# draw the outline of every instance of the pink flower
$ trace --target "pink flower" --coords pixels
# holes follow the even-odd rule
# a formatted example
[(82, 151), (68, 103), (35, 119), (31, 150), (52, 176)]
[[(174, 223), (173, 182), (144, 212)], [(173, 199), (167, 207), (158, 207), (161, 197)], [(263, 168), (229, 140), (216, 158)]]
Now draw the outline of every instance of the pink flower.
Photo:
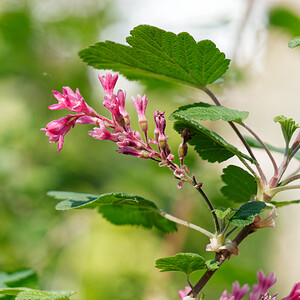
[(136, 100), (134, 99), (136, 98), (132, 97), (132, 101), (137, 112), (138, 116), (138, 118), (141, 130), (146, 134), (146, 133), (148, 129), (148, 122), (145, 116), (145, 111), (147, 106), (148, 100), (148, 99), (145, 94), (142, 98), (138, 93)]
[(258, 284), (253, 286), (253, 291), (249, 296), (249, 300), (257, 300), (261, 299), (260, 297), (265, 295), (265, 294), (269, 292), (269, 290), (277, 281), (278, 280), (274, 277), (274, 273), (272, 272), (267, 275), (267, 277), (266, 278), (262, 270), (259, 270), (257, 274), (258, 282)]
[(120, 107), (119, 100), (116, 95), (112, 94), (110, 98), (106, 96), (105, 95), (103, 105), (109, 110), (116, 121), (118, 123), (123, 127), (125, 125), (125, 121), (123, 116), (120, 111)]
[(50, 143), (54, 143), (58, 142), (58, 145), (57, 152), (61, 151), (61, 150), (63, 146), (64, 138), (66, 134), (71, 128), (75, 126), (76, 120), (82, 116), (83, 115), (68, 115), (64, 117), (57, 120), (51, 121), (51, 122), (47, 124), (46, 128), (41, 128), (41, 130), (47, 131), (45, 135), (49, 137), (49, 141)]
[(166, 123), (164, 115), (165, 112), (161, 113), (157, 110), (156, 112), (155, 110), (154, 117), (155, 125), (156, 125), (154, 133), (155, 133), (155, 139), (158, 141), (161, 152), (162, 157), (165, 158), (170, 154), (170, 147), (168, 146), (167, 141), (168, 137), (165, 135), (165, 131)]
[(253, 223), (255, 229), (257, 229), (269, 227), (275, 227), (275, 219), (278, 215), (276, 211), (275, 205), (266, 217), (262, 219), (258, 216), (256, 217), (254, 222)]
[(189, 286), (186, 286), (184, 291), (182, 290), (180, 290), (179, 289), (178, 294), (181, 300), (185, 299), (183, 298), (185, 297), (190, 293), (191, 289)]
[(63, 94), (57, 91), (53, 91), (54, 98), (55, 97), (58, 101), (58, 103), (49, 106), (49, 109), (52, 110), (67, 109), (71, 111), (76, 112), (84, 113), (87, 115), (92, 116), (96, 116), (97, 114), (91, 107), (87, 105), (84, 99), (81, 95), (78, 88), (76, 89), (76, 93), (74, 93), (70, 87), (63, 87)]
[(125, 108), (125, 104), (126, 92), (121, 90), (118, 90), (117, 96), (119, 104), (119, 110), (123, 117), (125, 121), (126, 126), (129, 127), (130, 125), (130, 118)]
[(135, 156), (141, 158), (151, 158), (151, 153), (145, 150), (139, 150), (126, 146), (117, 150), (117, 152), (127, 155), (130, 155)]
[(210, 245), (209, 243), (206, 247), (206, 251), (212, 251), (217, 253), (223, 250), (228, 250), (230, 253), (230, 255), (235, 254), (233, 255), (238, 255), (239, 253), (236, 242), (232, 242), (228, 239), (225, 240), (225, 238), (224, 234), (221, 234), (217, 235), (213, 236), (215, 237), (210, 238)]
[(99, 120), (99, 118), (95, 117), (87, 116), (83, 116), (79, 118), (76, 122), (76, 124), (87, 124), (96, 125), (97, 127)]
[(300, 300), (300, 282), (299, 282), (295, 284), (290, 294), (286, 297), (281, 300)]
[(232, 290), (232, 294), (227, 294), (227, 290), (224, 291), (220, 299), (221, 300), (239, 300), (243, 298), (249, 291), (250, 289), (248, 285), (249, 284), (242, 285), (244, 286), (240, 288), (238, 281), (235, 281), (233, 284)]
[(100, 127), (95, 127), (93, 131), (88, 131), (88, 134), (94, 138), (100, 140), (109, 140), (114, 142), (118, 142), (119, 140), (120, 133), (112, 133), (107, 129), (106, 128), (104, 122), (100, 121)]
[(113, 93), (113, 90), (118, 79), (118, 74), (116, 74), (113, 76), (109, 73), (107, 73), (106, 76), (102, 76), (98, 75), (100, 81), (104, 89), (106, 96), (111, 97)]

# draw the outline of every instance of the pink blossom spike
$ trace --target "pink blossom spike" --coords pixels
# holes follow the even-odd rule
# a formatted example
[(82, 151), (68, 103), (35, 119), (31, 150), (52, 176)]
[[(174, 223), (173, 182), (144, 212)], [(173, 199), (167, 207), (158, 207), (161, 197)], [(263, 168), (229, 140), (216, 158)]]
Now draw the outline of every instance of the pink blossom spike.
[(64, 117), (57, 120), (52, 121), (47, 124), (46, 128), (42, 128), (40, 129), (46, 131), (45, 135), (49, 137), (49, 142), (52, 143), (57, 143), (58, 141), (58, 145), (57, 152), (60, 152), (63, 146), (64, 138), (66, 134), (71, 128), (75, 126), (76, 120), (82, 116), (84, 115), (68, 115)]
[(290, 294), (286, 297), (281, 300), (300, 300), (300, 282), (299, 282), (295, 284)]
[(97, 114), (91, 107), (87, 105), (84, 99), (81, 95), (78, 88), (77, 90), (76, 88), (76, 93), (74, 93), (70, 87), (63, 87), (63, 94), (57, 91), (52, 92), (54, 96), (58, 101), (58, 103), (49, 106), (49, 109), (52, 110), (67, 109), (74, 112), (84, 113), (87, 115), (92, 116), (96, 116)]
[(132, 101), (137, 112), (138, 116), (138, 118), (141, 130), (146, 134), (148, 129), (148, 122), (145, 116), (146, 106), (147, 108), (148, 99), (145, 94), (142, 98), (138, 93), (136, 100), (134, 99), (136, 98), (132, 97)]
[(111, 97), (113, 93), (114, 88), (118, 79), (118, 74), (115, 74), (113, 77), (111, 73), (107, 73), (106, 76), (102, 76), (98, 75), (100, 81), (104, 89), (106, 96)]
[(178, 294), (180, 299), (183, 300), (184, 298), (185, 297), (190, 293), (191, 289), (188, 285), (187, 287), (186, 285), (185, 290), (178, 290)]

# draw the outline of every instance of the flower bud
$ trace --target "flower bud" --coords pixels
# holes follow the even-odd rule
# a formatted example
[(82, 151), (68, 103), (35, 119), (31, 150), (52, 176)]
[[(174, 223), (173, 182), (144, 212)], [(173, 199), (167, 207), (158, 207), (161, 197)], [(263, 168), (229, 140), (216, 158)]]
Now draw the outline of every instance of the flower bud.
[(182, 158), (186, 157), (188, 150), (187, 144), (185, 143), (181, 143), (178, 148), (178, 154), (180, 158)]

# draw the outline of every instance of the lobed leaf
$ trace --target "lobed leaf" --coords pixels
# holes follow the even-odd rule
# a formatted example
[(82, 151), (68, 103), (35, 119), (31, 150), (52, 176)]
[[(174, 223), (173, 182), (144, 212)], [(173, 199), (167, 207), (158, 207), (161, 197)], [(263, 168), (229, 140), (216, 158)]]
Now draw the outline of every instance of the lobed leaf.
[(255, 196), (257, 192), (257, 184), (255, 178), (245, 170), (239, 167), (231, 165), (223, 169), (223, 175), (221, 176), (222, 180), (226, 185), (221, 188), (221, 191), (225, 197), (232, 201), (239, 202), (248, 202), (254, 194)]
[(288, 145), (294, 132), (299, 128), (300, 128), (298, 124), (291, 118), (287, 118), (282, 115), (274, 118), (274, 122), (279, 122), (281, 126), (282, 132), (285, 140)]
[(230, 223), (235, 226), (245, 226), (250, 224), (254, 222), (255, 217), (259, 215), (266, 206), (265, 202), (259, 201), (252, 201), (244, 204), (238, 209), (234, 216), (229, 219)]
[[(263, 149), (263, 148), (257, 140), (251, 137), (244, 136), (244, 138), (250, 147), (254, 148)], [(266, 147), (271, 151), (284, 154), (286, 149), (282, 148), (275, 147), (267, 143), (265, 143)], [(297, 152), (293, 157), (299, 160), (300, 160), (300, 152)]]
[[(206, 260), (201, 256), (197, 254), (193, 253), (179, 253), (177, 254), (169, 257), (161, 258), (157, 260), (156, 261), (156, 268), (161, 269), (161, 272), (173, 271), (177, 271), (182, 272), (188, 275), (189, 275), (193, 272), (198, 270), (207, 269)], [(215, 265), (210, 266), (214, 268)]]
[(234, 121), (240, 123), (248, 117), (249, 113), (244, 111), (233, 110), (223, 106), (219, 106), (211, 105), (206, 103), (200, 102), (201, 103), (196, 103), (179, 107), (176, 111), (171, 114), (170, 119), (174, 121), (174, 116), (184, 117), (192, 120), (207, 121), (205, 120), (215, 121), (221, 119), (225, 121)]
[(130, 32), (131, 34), (126, 40), (129, 46), (108, 41), (97, 43), (79, 52), (79, 55), (83, 61), (97, 69), (110, 69), (121, 73), (129, 79), (144, 79), (151, 78), (169, 81), (175, 81), (202, 89), (208, 84), (212, 83), (225, 73), (228, 68), (230, 60), (225, 58), (225, 54), (221, 52), (212, 41), (204, 40), (197, 43), (192, 36), (185, 32), (183, 32), (177, 35), (149, 25), (139, 25)]
[(98, 207), (102, 216), (112, 223), (118, 225), (138, 225), (149, 229), (154, 226), (161, 231), (167, 233), (173, 232), (177, 230), (176, 224), (168, 220), (161, 215), (160, 211), (154, 203), (141, 197), (122, 193), (109, 193), (100, 195), (80, 193), (52, 191), (47, 194), (58, 199), (65, 199), (56, 205), (56, 210), (66, 210), (77, 209), (94, 208)]
[(199, 154), (201, 158), (210, 162), (223, 162), (237, 154), (238, 157), (242, 157), (254, 163), (256, 162), (248, 156), (239, 151), (239, 150), (230, 144), (225, 141), (224, 139), (214, 132), (202, 126), (197, 122), (186, 117), (174, 115), (176, 121), (174, 124), (174, 129), (180, 133), (184, 129), (188, 129), (191, 136), (191, 139), (187, 142), (194, 147), (195, 151)]

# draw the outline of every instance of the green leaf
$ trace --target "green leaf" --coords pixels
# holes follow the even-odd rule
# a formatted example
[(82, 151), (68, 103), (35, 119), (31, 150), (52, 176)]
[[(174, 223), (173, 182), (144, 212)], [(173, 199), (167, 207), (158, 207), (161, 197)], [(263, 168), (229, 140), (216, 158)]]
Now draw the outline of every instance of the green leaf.
[(204, 40), (196, 43), (192, 36), (184, 32), (177, 35), (149, 25), (139, 25), (130, 32), (131, 36), (127, 37), (126, 41), (130, 46), (123, 45), (109, 41), (101, 42), (87, 48), (79, 52), (79, 55), (83, 61), (97, 69), (108, 69), (120, 72), (129, 79), (138, 79), (151, 78), (170, 81), (175, 81), (202, 89), (208, 84), (212, 83), (225, 73), (228, 67), (230, 60), (225, 58), (225, 54), (219, 51), (219, 50), (212, 41)]
[(17, 295), (16, 300), (67, 300), (76, 292), (70, 291), (49, 291), (31, 290), (26, 290), (22, 292)]
[(184, 117), (192, 120), (207, 121), (205, 120), (215, 121), (221, 119), (225, 121), (234, 121), (240, 123), (245, 120), (248, 116), (249, 112), (243, 111), (233, 110), (223, 106), (218, 106), (212, 105), (205, 103), (201, 102), (199, 103), (195, 103), (190, 105), (186, 105), (178, 108), (179, 109), (171, 114), (170, 119), (174, 121), (174, 116)]
[(235, 209), (230, 207), (228, 208), (224, 211), (219, 209), (214, 209), (214, 211), (218, 218), (222, 219), (221, 220), (227, 217), (232, 213), (237, 210)]
[(284, 138), (287, 144), (288, 145), (294, 132), (299, 128), (300, 128), (298, 124), (291, 118), (287, 118), (282, 115), (274, 118), (274, 122), (278, 122), (280, 123)]
[(177, 271), (182, 272), (188, 275), (189, 275), (193, 272), (198, 270), (207, 269), (207, 267), (205, 259), (201, 256), (197, 254), (193, 253), (178, 253), (176, 255), (159, 259), (156, 262), (156, 268), (161, 269), (161, 272), (173, 271)]
[(214, 260), (207, 260), (205, 263), (207, 267), (208, 270), (213, 271), (219, 268), (219, 264), (218, 261)]
[(300, 46), (300, 38), (296, 38), (292, 40), (288, 43), (289, 48), (294, 48)]
[(25, 270), (21, 270), (13, 272), (0, 272), (0, 288), (11, 287), (17, 287), (21, 286), (25, 287), (36, 288), (38, 284), (38, 281), (36, 272), (30, 269), (23, 269)]
[(154, 226), (161, 231), (167, 233), (173, 232), (177, 230), (176, 224), (168, 220), (161, 215), (160, 211), (154, 203), (141, 197), (122, 193), (109, 193), (100, 195), (80, 193), (52, 191), (47, 194), (58, 199), (66, 199), (57, 204), (56, 209), (59, 210), (66, 210), (77, 209), (94, 208), (99, 207), (99, 211), (103, 216), (105, 218), (112, 223), (118, 225), (138, 225), (149, 229)]
[(299, 204), (300, 202), (300, 200), (294, 200), (290, 201), (281, 201), (283, 202), (277, 201), (271, 201), (269, 202), (277, 207), (275, 208), (278, 208), (286, 206), (293, 204)]
[[(244, 138), (250, 147), (256, 148), (263, 149), (263, 148), (257, 140), (251, 137), (244, 136)], [(284, 154), (286, 149), (282, 148), (275, 147), (267, 143), (265, 143), (266, 147), (271, 151)], [(293, 157), (299, 160), (300, 160), (300, 154), (298, 151)]]
[(294, 9), (289, 9), (285, 7), (276, 7), (272, 9), (271, 9), (270, 13), (269, 24), (275, 26), (280, 27), (280, 29), (283, 29), (292, 36), (295, 37), (300, 35), (300, 19), (298, 14), (296, 14)]
[(229, 220), (232, 225), (237, 226), (245, 226), (250, 224), (254, 222), (255, 217), (259, 215), (266, 206), (265, 202), (259, 201), (252, 201), (244, 204), (239, 208), (233, 217)]
[(254, 177), (242, 168), (232, 165), (231, 165), (224, 169), (223, 170), (223, 175), (221, 176), (222, 180), (226, 185), (220, 189), (225, 197), (232, 201), (239, 202), (248, 202), (254, 194), (255, 196), (257, 192), (257, 184)]
[(181, 130), (188, 129), (191, 136), (191, 138), (188, 142), (190, 145), (195, 146), (195, 151), (199, 154), (201, 158), (210, 162), (223, 162), (237, 154), (238, 157), (242, 157), (254, 163), (256, 163), (250, 157), (242, 153), (238, 149), (231, 145), (227, 143), (224, 139), (214, 132), (209, 130), (202, 126), (198, 123), (186, 117), (174, 115), (176, 121), (174, 124), (174, 128), (177, 132), (181, 133)]
[(0, 294), (3, 295), (16, 296), (15, 300), (43, 300), (41, 299), (48, 300), (68, 300), (70, 296), (71, 296), (76, 293), (72, 291), (43, 291), (32, 289), (20, 287), (18, 288), (4, 288), (0, 289)]

